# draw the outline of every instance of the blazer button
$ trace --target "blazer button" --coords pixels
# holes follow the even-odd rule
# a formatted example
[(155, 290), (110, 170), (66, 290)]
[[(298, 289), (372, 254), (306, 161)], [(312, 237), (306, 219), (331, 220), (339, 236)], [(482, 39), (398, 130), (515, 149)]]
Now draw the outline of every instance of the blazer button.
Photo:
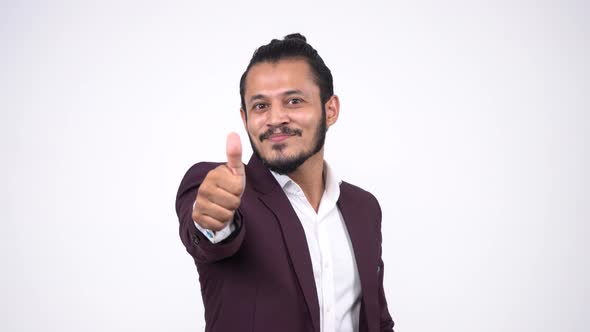
[(198, 245), (199, 241), (198, 235), (197, 237), (195, 234), (193, 234), (191, 235), (192, 239), (193, 245), (196, 245), (194, 246)]

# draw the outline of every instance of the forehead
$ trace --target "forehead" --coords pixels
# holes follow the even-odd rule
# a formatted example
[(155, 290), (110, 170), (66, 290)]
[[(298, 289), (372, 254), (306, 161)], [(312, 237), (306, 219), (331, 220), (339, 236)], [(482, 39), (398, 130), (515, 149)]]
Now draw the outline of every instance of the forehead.
[(252, 95), (259, 94), (270, 96), (274, 94), (280, 94), (281, 91), (296, 89), (306, 91), (311, 94), (315, 92), (319, 93), (319, 88), (315, 82), (310, 66), (305, 60), (299, 59), (286, 59), (275, 62), (261, 62), (251, 67), (247, 75), (245, 82), (245, 97), (247, 98)]

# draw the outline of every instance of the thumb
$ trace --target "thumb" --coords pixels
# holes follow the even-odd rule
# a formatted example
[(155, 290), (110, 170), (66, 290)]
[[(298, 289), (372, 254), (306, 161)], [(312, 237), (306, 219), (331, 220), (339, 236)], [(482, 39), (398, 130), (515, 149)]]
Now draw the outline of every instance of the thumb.
[(227, 154), (227, 165), (230, 169), (234, 175), (245, 175), (244, 166), (241, 159), (242, 155), (242, 147), (240, 137), (237, 133), (233, 132), (227, 136), (226, 152)]

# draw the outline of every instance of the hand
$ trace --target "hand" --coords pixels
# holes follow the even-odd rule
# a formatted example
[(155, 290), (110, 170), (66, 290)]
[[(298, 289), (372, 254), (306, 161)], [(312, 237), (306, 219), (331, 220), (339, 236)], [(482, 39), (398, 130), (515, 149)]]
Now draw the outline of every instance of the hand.
[(199, 188), (192, 214), (193, 220), (203, 228), (215, 231), (222, 230), (228, 223), (232, 221), (236, 209), (239, 207), (246, 182), (244, 165), (241, 160), (242, 150), (240, 138), (238, 134), (231, 132), (227, 138), (227, 163), (209, 171)]

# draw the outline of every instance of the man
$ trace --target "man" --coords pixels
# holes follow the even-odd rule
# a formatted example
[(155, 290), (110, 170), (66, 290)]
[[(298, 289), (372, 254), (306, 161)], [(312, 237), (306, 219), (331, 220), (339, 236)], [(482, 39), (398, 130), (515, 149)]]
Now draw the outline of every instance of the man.
[(333, 92), (332, 74), (319, 55), (300, 34), (292, 34), (257, 49), (240, 81), (241, 108), (240, 113), (254, 153), (246, 167), (241, 162), (241, 143), (238, 135), (232, 132), (227, 139), (227, 163), (198, 163), (189, 169), (179, 187), (176, 204), (182, 242), (196, 262), (205, 310), (206, 331), (373, 331), (393, 331), (393, 322), (388, 310), (383, 288), (383, 263), (381, 257), (381, 210), (375, 197), (362, 189), (338, 180), (332, 169), (324, 160), (324, 141), (327, 129), (337, 121), (339, 113), (339, 99)]

